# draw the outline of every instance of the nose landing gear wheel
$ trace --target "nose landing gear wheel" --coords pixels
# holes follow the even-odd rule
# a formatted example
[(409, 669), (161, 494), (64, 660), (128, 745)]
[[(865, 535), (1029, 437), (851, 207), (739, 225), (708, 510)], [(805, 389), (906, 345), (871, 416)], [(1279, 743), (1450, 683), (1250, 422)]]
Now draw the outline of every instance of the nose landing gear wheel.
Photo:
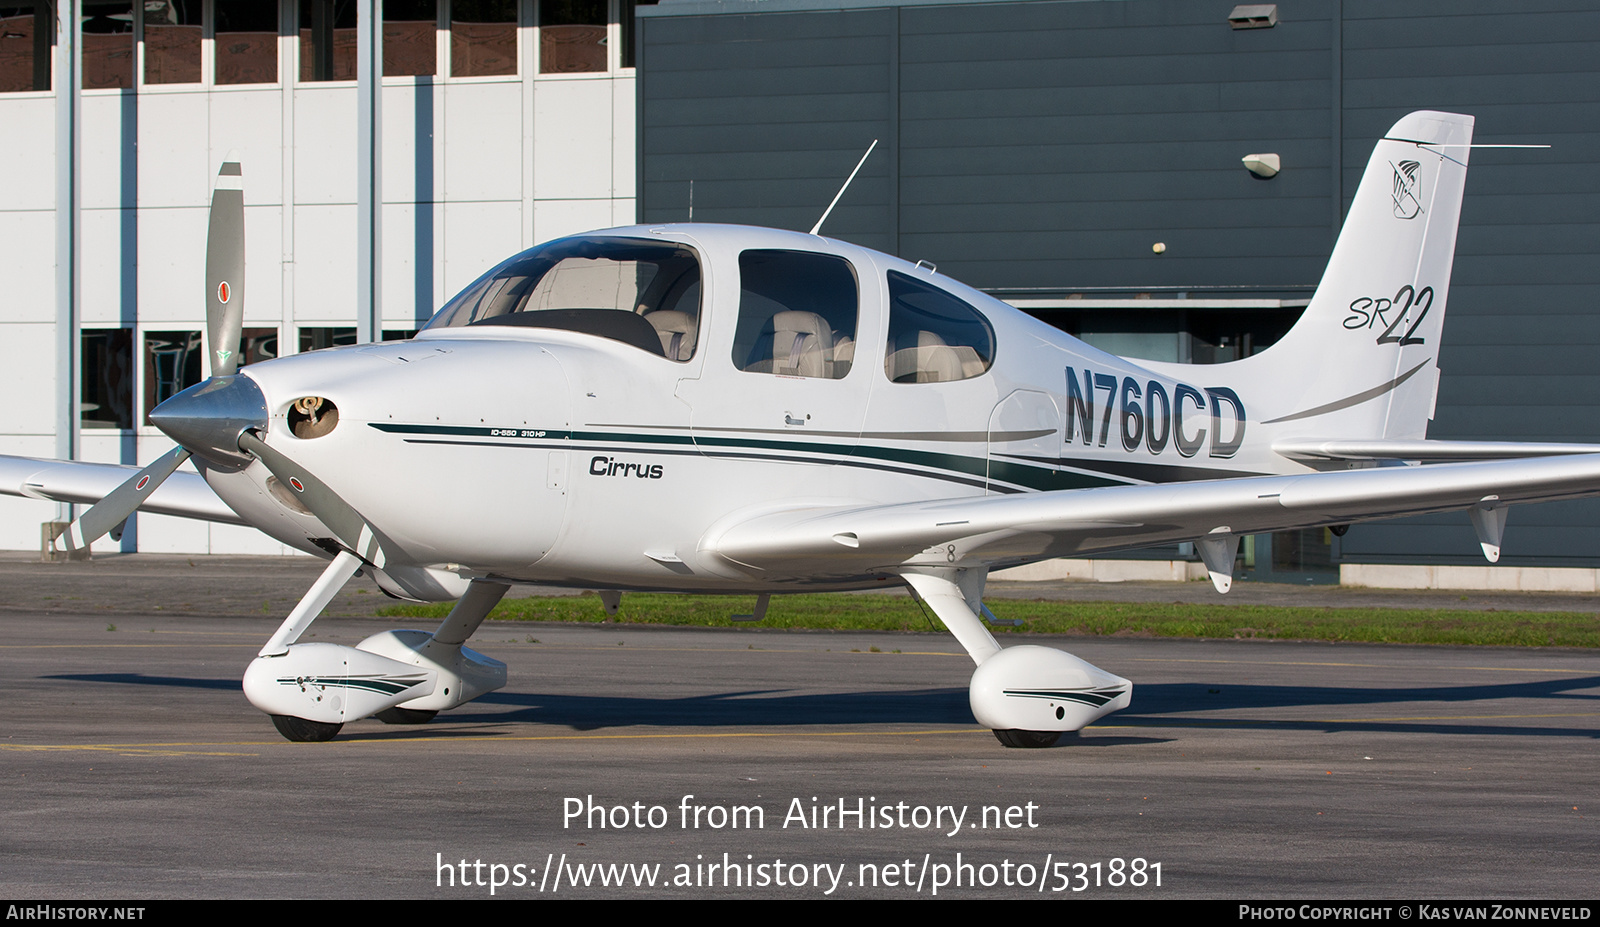
[(1055, 745), (1061, 737), (1061, 732), (1047, 731), (1005, 730), (993, 730), (994, 734), (999, 741), (1008, 748), (1047, 748)]
[(439, 713), (435, 710), (423, 710), (394, 707), (376, 713), (373, 717), (386, 724), (417, 725), (428, 723)]
[(342, 727), (340, 723), (319, 722), (286, 715), (271, 715), (273, 723), (280, 734), (291, 742), (324, 742), (330, 740), (339, 733)]

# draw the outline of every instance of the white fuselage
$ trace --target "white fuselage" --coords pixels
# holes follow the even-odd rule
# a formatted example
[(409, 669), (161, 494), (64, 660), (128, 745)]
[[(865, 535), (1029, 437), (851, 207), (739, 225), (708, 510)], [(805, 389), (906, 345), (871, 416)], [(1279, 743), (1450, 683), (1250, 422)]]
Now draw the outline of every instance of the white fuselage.
[[(888, 573), (777, 575), (746, 567), (705, 551), (723, 525), (794, 508), (880, 505), (933, 499), (1306, 470), (1272, 452), (1254, 409), (1294, 405), (1295, 397), (1259, 397), (1219, 386), (1228, 366), (1155, 370), (1097, 350), (974, 290), (897, 259), (832, 240), (779, 231), (709, 225), (607, 233), (659, 237), (695, 248), (703, 273), (698, 347), (689, 361), (678, 362), (594, 335), (532, 327), (478, 326), (425, 330), (413, 340), (315, 352), (251, 366), (243, 372), (263, 388), (271, 417), (266, 439), (321, 477), (383, 534), (390, 561), (527, 582), (646, 589), (748, 591), (859, 587), (889, 580)], [(855, 365), (838, 380), (746, 372), (731, 361), (740, 296), (739, 252), (751, 248), (806, 250), (848, 259), (859, 283), (859, 335)], [(886, 375), (887, 273), (892, 270), (949, 291), (983, 312), (996, 333), (993, 366), (981, 375), (951, 382), (893, 383)], [(297, 512), (266, 489), (267, 472), (256, 464), (239, 473), (207, 472), (214, 489), (247, 520), (285, 542), (310, 551), (328, 534), (308, 512)], [(284, 424), (289, 403), (307, 395), (326, 397), (340, 409), (339, 426), (325, 436), (301, 441)]]

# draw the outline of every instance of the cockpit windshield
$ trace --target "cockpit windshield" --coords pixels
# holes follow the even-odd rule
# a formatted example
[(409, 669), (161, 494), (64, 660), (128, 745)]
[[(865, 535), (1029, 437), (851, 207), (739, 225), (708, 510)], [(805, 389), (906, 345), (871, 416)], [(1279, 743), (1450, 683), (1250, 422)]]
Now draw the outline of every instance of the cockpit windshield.
[(447, 303), (426, 326), (426, 331), (463, 326), (521, 326), (582, 332), (622, 342), (675, 361), (687, 361), (693, 356), (698, 335), (701, 295), (700, 264), (694, 251), (683, 244), (624, 238), (577, 237), (559, 240), (525, 251), (489, 271)]

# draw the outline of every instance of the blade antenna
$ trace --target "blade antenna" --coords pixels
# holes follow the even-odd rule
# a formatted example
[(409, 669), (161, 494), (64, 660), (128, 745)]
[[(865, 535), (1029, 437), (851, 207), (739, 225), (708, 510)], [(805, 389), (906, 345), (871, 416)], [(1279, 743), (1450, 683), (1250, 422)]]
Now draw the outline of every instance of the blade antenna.
[(869, 147), (834, 198), (817, 222), (808, 233), (817, 236), (822, 226), (878, 143), (879, 139), (874, 139)]

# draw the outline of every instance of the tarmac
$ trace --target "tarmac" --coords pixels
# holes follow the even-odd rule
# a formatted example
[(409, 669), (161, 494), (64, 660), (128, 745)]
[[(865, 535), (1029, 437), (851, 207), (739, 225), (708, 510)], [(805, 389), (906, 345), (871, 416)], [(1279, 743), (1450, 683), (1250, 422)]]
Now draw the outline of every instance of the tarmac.
[[(243, 668), (320, 568), (312, 559), (133, 555), (48, 565), (21, 554), (0, 559), (0, 688), (11, 701), (0, 743), (0, 892), (13, 899), (314, 898), (512, 899), (920, 897), (1280, 900), (1327, 899), (1409, 906), (1444, 899), (1592, 899), (1600, 864), (1596, 762), (1600, 757), (1600, 654), (1589, 650), (1033, 637), (1135, 680), (1134, 704), (1051, 750), (1007, 750), (973, 722), (965, 697), (972, 664), (949, 636), (936, 633), (801, 632), (489, 622), (470, 645), (510, 665), (508, 686), (417, 728), (356, 721), (328, 744), (287, 744), (238, 691)], [(1229, 601), (1593, 611), (1589, 596), (1385, 592), (1237, 584)], [(1208, 584), (996, 584), (991, 595), (1118, 601), (1216, 600)], [(358, 578), (309, 630), (319, 640), (349, 643), (406, 621), (369, 617), (389, 599)]]

